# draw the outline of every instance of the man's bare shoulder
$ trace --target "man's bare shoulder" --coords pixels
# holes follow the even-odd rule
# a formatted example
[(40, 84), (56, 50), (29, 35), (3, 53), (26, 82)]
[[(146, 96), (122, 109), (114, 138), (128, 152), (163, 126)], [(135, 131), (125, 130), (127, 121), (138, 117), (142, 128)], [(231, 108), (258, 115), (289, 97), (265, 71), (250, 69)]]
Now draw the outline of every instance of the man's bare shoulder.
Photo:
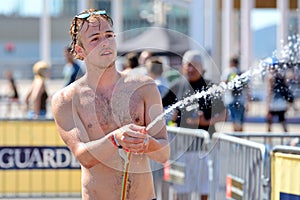
[[(77, 81), (57, 91), (53, 96), (51, 101), (52, 107), (52, 109), (54, 113), (58, 112), (58, 110), (63, 110), (68, 107), (72, 105), (77, 98), (78, 94), (79, 88), (83, 86), (85, 84), (81, 81)], [(66, 109), (65, 111), (67, 111)]]
[(153, 83), (155, 84), (154, 80), (149, 76), (143, 74), (135, 73), (125, 73), (127, 74), (122, 74), (123, 79), (125, 83), (129, 83), (142, 84), (148, 84)]
[(61, 89), (54, 93), (53, 97), (52, 98), (52, 105), (55, 106), (59, 103), (66, 103), (72, 100), (73, 97), (75, 93), (76, 89), (73, 85), (73, 88), (70, 84), (70, 86), (65, 87)]

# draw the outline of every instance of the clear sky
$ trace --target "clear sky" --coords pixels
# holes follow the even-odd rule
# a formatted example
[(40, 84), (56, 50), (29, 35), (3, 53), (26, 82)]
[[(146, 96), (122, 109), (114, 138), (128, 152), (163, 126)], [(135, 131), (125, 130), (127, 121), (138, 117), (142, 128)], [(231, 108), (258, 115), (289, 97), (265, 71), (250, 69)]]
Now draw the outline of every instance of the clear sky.
[(6, 3), (4, 4), (0, 4), (0, 13), (7, 14), (5, 13), (9, 13), (12, 11), (10, 10), (15, 10), (15, 8), (17, 5), (17, 0), (9, 0), (11, 1), (6, 1)]
[(274, 25), (276, 25), (279, 19), (278, 11), (275, 9), (256, 9), (252, 11), (252, 27), (255, 31), (256, 30), (269, 26)]

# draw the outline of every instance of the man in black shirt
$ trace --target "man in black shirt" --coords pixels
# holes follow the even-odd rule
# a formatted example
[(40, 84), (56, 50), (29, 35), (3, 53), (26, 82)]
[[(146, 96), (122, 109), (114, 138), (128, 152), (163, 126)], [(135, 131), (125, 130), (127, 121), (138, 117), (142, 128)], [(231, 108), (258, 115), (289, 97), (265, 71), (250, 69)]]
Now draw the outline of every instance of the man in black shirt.
[[(177, 108), (175, 111), (172, 119), (175, 124), (180, 127), (195, 129), (203, 129), (212, 134), (216, 131), (214, 125), (217, 122), (224, 121), (226, 117), (226, 110), (222, 100), (221, 96), (203, 95), (206, 97), (197, 99), (182, 108)], [(208, 176), (207, 155), (204, 159), (199, 159), (199, 152), (201, 151), (202, 139), (196, 137), (191, 144), (187, 147), (186, 151), (176, 162), (182, 163), (185, 167), (185, 183), (181, 185), (174, 183), (173, 186), (177, 193), (183, 198), (187, 198), (187, 196), (193, 192), (196, 192), (200, 194), (202, 200), (208, 200), (208, 195), (209, 183)], [(211, 85), (210, 81), (205, 80), (203, 76), (205, 71), (203, 65), (203, 61), (199, 51), (192, 50), (185, 53), (182, 60), (182, 73), (183, 75), (176, 84), (172, 87), (167, 95), (163, 100), (163, 106), (170, 106), (178, 101), (183, 99), (198, 92), (206, 91)]]
[[(175, 113), (178, 115), (172, 117), (176, 122), (177, 126), (188, 128), (195, 128), (207, 130), (211, 135), (216, 131), (214, 125), (217, 122), (224, 121), (226, 118), (226, 110), (222, 101), (221, 96), (204, 95), (205, 98), (196, 99), (193, 103), (181, 109), (177, 109)], [(179, 100), (183, 99), (198, 92), (205, 91), (212, 85), (209, 80), (205, 80), (203, 76), (205, 71), (203, 65), (202, 57), (199, 51), (194, 50), (190, 50), (185, 53), (182, 60), (182, 73), (183, 75), (177, 83), (172, 87), (167, 95), (163, 100), (164, 107), (169, 106), (173, 104)]]

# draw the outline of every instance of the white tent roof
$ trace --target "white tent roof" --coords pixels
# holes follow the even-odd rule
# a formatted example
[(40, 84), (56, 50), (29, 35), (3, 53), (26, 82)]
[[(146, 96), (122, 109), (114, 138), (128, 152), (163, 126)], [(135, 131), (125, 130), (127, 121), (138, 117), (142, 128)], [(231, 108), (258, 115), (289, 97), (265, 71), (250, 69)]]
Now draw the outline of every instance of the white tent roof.
[[(189, 49), (190, 45), (190, 38), (182, 33), (172, 30), (164, 28), (158, 27), (152, 27), (148, 28), (142, 28), (145, 30), (138, 29), (139, 32), (144, 31), (136, 37), (129, 40), (124, 41), (120, 44), (118, 44), (118, 53), (125, 53), (134, 51), (135, 52), (140, 52), (146, 49), (158, 53), (164, 53), (168, 54), (169, 53), (182, 54)], [(136, 29), (132, 31), (137, 31)]]

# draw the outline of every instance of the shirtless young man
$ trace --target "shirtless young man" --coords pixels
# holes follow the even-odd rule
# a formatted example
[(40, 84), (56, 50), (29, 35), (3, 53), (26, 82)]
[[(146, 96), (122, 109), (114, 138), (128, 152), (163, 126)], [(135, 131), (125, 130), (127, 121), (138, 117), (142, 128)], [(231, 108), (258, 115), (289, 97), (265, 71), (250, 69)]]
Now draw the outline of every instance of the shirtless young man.
[(169, 159), (170, 151), (167, 138), (167, 134), (164, 120), (160, 121), (145, 134), (146, 126), (162, 112), (161, 98), (154, 81), (146, 76), (133, 76), (122, 74), (115, 69), (116, 51), (116, 45), (110, 17), (106, 15), (105, 11), (97, 11), (91, 8), (74, 17), (70, 29), (70, 33), (73, 39), (72, 46), (77, 57), (84, 60), (86, 65), (86, 72), (85, 76), (59, 91), (53, 96), (52, 103), (53, 114), (57, 127), (62, 139), (74, 154), (81, 164), (82, 174), (82, 199), (111, 200), (120, 199), (122, 188), (122, 181), (124, 165), (124, 160), (119, 156), (118, 145), (131, 152), (131, 159), (129, 163), (129, 172), (127, 188), (127, 199), (146, 200), (156, 199), (154, 190), (152, 174), (148, 159), (163, 163)]

